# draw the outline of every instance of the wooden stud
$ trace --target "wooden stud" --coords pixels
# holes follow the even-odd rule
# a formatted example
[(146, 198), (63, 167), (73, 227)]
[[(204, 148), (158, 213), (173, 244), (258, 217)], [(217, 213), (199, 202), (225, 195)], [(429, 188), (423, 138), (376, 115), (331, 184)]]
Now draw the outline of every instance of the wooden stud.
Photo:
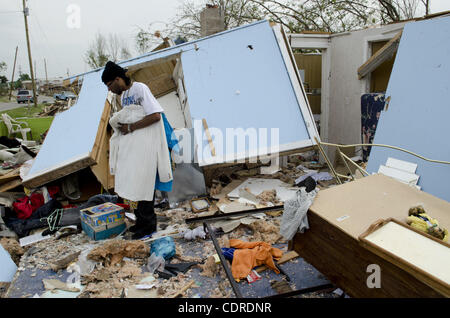
[(212, 156), (216, 156), (216, 152), (215, 149), (209, 129), (207, 124), (206, 119), (202, 119), (204, 129), (207, 136), (211, 151)]
[(358, 72), (358, 78), (361, 79), (371, 72), (391, 56), (392, 56), (397, 49), (402, 35), (402, 31), (398, 32), (393, 38), (380, 49), (362, 65), (358, 69), (357, 74)]

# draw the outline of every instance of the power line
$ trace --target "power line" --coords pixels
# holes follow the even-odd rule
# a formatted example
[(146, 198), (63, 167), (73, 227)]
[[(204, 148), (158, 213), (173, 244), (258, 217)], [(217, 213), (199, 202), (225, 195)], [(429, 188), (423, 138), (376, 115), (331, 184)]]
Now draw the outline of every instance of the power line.
[(44, 51), (41, 45), (39, 48), (39, 52), (40, 50), (41, 55), (48, 55), (42, 53), (50, 53), (50, 57), (52, 58), (52, 63), (57, 65), (61, 70), (62, 68), (62, 64), (60, 59), (55, 55), (53, 51), (50, 47), (50, 41), (49, 41), (45, 31), (40, 23), (39, 19), (37, 15), (36, 10), (33, 10), (33, 15), (30, 20), (35, 21), (36, 21), (37, 24), (40, 31), (41, 32), (43, 41), (40, 42), (45, 45), (45, 49)]
[(4, 14), (15, 13), (21, 13), (24, 11), (0, 11), (0, 14)]

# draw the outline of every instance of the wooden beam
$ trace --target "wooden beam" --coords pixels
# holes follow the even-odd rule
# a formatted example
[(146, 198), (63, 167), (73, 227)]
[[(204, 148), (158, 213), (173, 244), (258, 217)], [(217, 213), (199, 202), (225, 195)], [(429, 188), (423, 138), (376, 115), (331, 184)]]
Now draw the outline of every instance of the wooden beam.
[(69, 163), (42, 174), (33, 178), (23, 182), (23, 185), (28, 188), (31, 189), (41, 186), (45, 184), (63, 177), (83, 169), (92, 165), (96, 163), (91, 157), (86, 157), (73, 162)]
[(107, 99), (105, 103), (103, 112), (100, 121), (98, 128), (96, 137), (93, 148), (90, 154), (91, 158), (96, 162), (98, 162), (100, 154), (100, 150), (104, 136), (106, 135), (106, 129), (110, 117), (109, 117), (111, 109), (111, 105)]
[(396, 52), (402, 35), (402, 31), (398, 32), (393, 38), (380, 49), (362, 65), (358, 69), (357, 74), (358, 72), (358, 78), (361, 79), (374, 70), (385, 61), (391, 57)]
[(17, 179), (10, 181), (0, 186), (0, 192), (5, 192), (13, 189), (17, 187), (22, 185), (22, 181), (19, 176)]
[(15, 169), (1, 176), (0, 177), (0, 184), (4, 184), (8, 182), (12, 181), (15, 179), (20, 178), (20, 167)]
[(126, 74), (127, 76), (132, 77), (134, 73), (143, 68), (160, 64), (170, 61), (175, 60), (180, 57), (180, 53), (178, 53), (165, 57), (157, 59), (134, 65), (128, 67), (128, 70)]
[(210, 132), (207, 124), (206, 119), (202, 119), (204, 129), (207, 136), (211, 151), (212, 156), (216, 156), (216, 152), (215, 149)]

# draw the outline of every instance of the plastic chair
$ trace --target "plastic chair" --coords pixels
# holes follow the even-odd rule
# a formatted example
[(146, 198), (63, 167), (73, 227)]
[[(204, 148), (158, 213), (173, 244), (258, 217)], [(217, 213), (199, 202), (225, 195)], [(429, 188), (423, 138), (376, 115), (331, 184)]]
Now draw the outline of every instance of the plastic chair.
[[(18, 121), (12, 118), (7, 114), (3, 112), (2, 117), (2, 118), (8, 130), (8, 137), (10, 137), (15, 134), (19, 133), (23, 136), (22, 137), (23, 140), (27, 140), (27, 134), (29, 131), (30, 135), (31, 139), (32, 139), (32, 135), (31, 130), (28, 126), (28, 123), (24, 122)], [(27, 126), (27, 127), (22, 127), (23, 124)]]

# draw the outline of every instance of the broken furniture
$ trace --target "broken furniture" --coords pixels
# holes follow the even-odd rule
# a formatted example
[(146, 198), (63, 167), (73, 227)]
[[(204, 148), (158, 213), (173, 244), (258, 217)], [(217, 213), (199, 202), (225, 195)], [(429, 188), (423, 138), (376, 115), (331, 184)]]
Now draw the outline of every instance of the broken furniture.
[(450, 270), (448, 269), (450, 262), (450, 245), (446, 243), (441, 239), (425, 234), (421, 231), (391, 218), (386, 220), (380, 220), (376, 222), (364, 233), (359, 238), (364, 247), (390, 262), (395, 264), (427, 284), (445, 296), (449, 298), (450, 284)]
[[(14, 119), (4, 112), (2, 115), (2, 119), (6, 126), (8, 130), (8, 136), (10, 137), (16, 134), (20, 133), (22, 137), (23, 140), (27, 140), (27, 133), (30, 133), (31, 140), (32, 138), (31, 128), (28, 127), (28, 122), (18, 121)], [(25, 127), (21, 126), (23, 125), (27, 126)]]
[[(333, 283), (352, 297), (446, 297), (450, 296), (450, 290), (443, 285), (436, 286), (437, 282), (431, 283), (421, 275), (415, 275), (416, 269), (411, 266), (406, 268), (397, 262), (390, 259), (381, 257), (366, 247), (359, 238), (370, 226), (380, 219), (387, 219), (392, 218), (406, 225), (409, 209), (419, 202), (426, 207), (428, 213), (439, 220), (441, 226), (448, 228), (450, 224), (450, 203), (440, 199), (386, 176), (379, 174), (375, 174), (358, 180), (333, 187), (319, 192), (308, 212), (309, 229), (302, 234), (296, 234), (290, 244), (295, 251), (309, 263), (315, 267)], [(372, 264), (380, 265), (381, 273), (381, 288), (369, 288), (367, 284), (369, 277), (368, 266)], [(445, 268), (450, 271), (450, 263)], [(415, 242), (409, 242), (414, 246)]]

